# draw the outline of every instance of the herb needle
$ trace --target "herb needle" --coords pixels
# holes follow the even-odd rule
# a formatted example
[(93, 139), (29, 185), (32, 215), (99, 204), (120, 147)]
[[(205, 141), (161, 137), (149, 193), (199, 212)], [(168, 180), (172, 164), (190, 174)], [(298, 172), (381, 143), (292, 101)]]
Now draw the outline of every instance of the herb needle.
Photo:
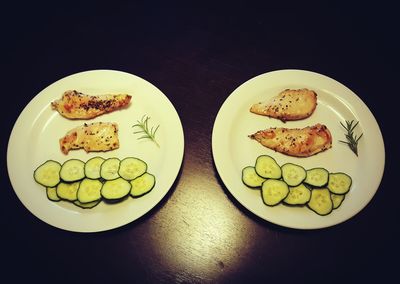
[(340, 123), (342, 126), (347, 132), (345, 135), (347, 141), (340, 140), (338, 141), (347, 144), (351, 150), (355, 153), (356, 156), (358, 156), (358, 143), (362, 136), (363, 136), (363, 132), (358, 138), (354, 133), (354, 130), (358, 124), (359, 123), (358, 121), (354, 123), (354, 120), (349, 121), (345, 120), (346, 124), (345, 126), (341, 121)]
[(153, 125), (149, 130), (149, 126), (148, 122), (150, 118), (150, 117), (145, 115), (140, 119), (142, 120), (138, 120), (137, 123), (132, 126), (132, 128), (138, 127), (137, 128), (141, 129), (133, 132), (133, 133), (136, 134), (141, 134), (143, 135), (136, 139), (139, 139), (137, 140), (144, 139), (148, 139), (152, 141), (159, 147), (161, 147), (160, 146), (156, 140), (155, 136), (157, 131), (158, 130), (160, 125), (158, 125), (155, 129)]

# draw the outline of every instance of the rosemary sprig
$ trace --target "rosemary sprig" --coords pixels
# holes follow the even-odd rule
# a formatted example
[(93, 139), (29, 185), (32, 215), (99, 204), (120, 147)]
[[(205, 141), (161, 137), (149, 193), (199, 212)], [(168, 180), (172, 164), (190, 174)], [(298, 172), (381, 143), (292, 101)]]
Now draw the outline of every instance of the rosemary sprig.
[(161, 147), (160, 146), (156, 140), (155, 136), (157, 131), (158, 130), (160, 125), (158, 125), (155, 129), (153, 125), (149, 130), (148, 120), (149, 122), (150, 117), (145, 115), (141, 118), (140, 122), (138, 119), (137, 124), (132, 125), (132, 128), (138, 127), (137, 128), (141, 129), (133, 132), (133, 133), (136, 134), (141, 134), (143, 135), (137, 139), (148, 139), (152, 141), (159, 147)]
[(346, 129), (347, 133), (345, 135), (347, 141), (340, 140), (338, 141), (347, 144), (351, 150), (355, 153), (356, 156), (358, 156), (358, 143), (362, 136), (363, 136), (363, 132), (358, 138), (354, 133), (354, 130), (358, 124), (359, 123), (358, 121), (354, 123), (354, 120), (349, 121), (345, 120), (346, 124), (345, 126), (341, 121), (340, 124)]

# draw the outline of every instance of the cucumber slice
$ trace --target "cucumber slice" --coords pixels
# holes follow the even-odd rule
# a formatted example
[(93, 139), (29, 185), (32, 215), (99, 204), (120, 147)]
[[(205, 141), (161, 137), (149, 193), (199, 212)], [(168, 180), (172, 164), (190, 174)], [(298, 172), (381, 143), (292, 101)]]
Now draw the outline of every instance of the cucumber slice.
[(55, 161), (51, 160), (47, 160), (34, 171), (34, 178), (36, 182), (46, 187), (55, 187), (60, 181), (60, 176), (61, 164)]
[(112, 180), (116, 179), (120, 177), (118, 173), (118, 172), (120, 165), (120, 160), (117, 158), (108, 158), (110, 159), (106, 159), (102, 164), (100, 170), (100, 174), (103, 179), (108, 180)]
[(312, 168), (314, 169), (307, 170), (307, 175), (304, 181), (306, 183), (312, 186), (317, 187), (322, 187), (326, 185), (328, 181), (329, 173), (326, 169), (322, 168)]
[(142, 175), (131, 181), (130, 182), (131, 186), (130, 195), (133, 197), (139, 197), (144, 195), (151, 191), (154, 188), (155, 184), (155, 176), (147, 172)]
[(337, 194), (346, 194), (350, 189), (352, 184), (352, 180), (350, 176), (344, 173), (330, 173), (329, 175), (328, 188), (332, 193)]
[(333, 204), (333, 209), (337, 209), (342, 203), (345, 198), (345, 197), (344, 193), (343, 195), (335, 194), (331, 193), (331, 197)]
[(105, 160), (104, 158), (100, 157), (94, 157), (90, 159), (85, 163), (84, 172), (85, 170), (85, 175), (87, 178), (94, 179), (98, 179), (101, 177), (100, 174), (100, 169), (102, 164)]
[(280, 167), (275, 160), (275, 159), (270, 156), (266, 155), (261, 155), (256, 159), (255, 168), (257, 174), (264, 178), (278, 179), (281, 178), (281, 169)]
[(129, 194), (131, 189), (131, 185), (129, 182), (122, 178), (117, 178), (117, 179), (106, 181), (103, 185), (102, 189), (101, 190), (101, 195), (106, 199), (111, 201), (114, 200), (119, 200), (125, 197)]
[(101, 201), (101, 199), (99, 199), (99, 200), (87, 203), (82, 203), (78, 200), (74, 201), (73, 203), (77, 206), (83, 209), (90, 209), (98, 205)]
[(323, 216), (327, 215), (331, 213), (333, 209), (333, 203), (331, 199), (331, 195), (330, 191), (326, 188), (316, 188), (311, 191), (311, 196), (310, 200), (307, 204), (308, 207), (313, 211), (319, 215)]
[(286, 163), (281, 167), (283, 180), (290, 186), (296, 186), (302, 183), (303, 181), (306, 177), (306, 170), (302, 167), (298, 165), (290, 163)]
[(252, 166), (248, 166), (242, 169), (242, 180), (245, 185), (251, 188), (259, 188), (263, 185), (262, 184), (266, 179), (262, 177), (257, 174), (254, 167)]
[(77, 182), (69, 183), (60, 182), (57, 186), (56, 191), (58, 197), (64, 200), (73, 201), (77, 200), (77, 194), (80, 183), (80, 181)]
[(284, 203), (290, 205), (303, 205), (310, 201), (311, 195), (311, 190), (308, 188), (302, 183), (301, 184), (295, 187), (289, 187), (289, 193), (287, 197), (283, 200)]
[(61, 200), (58, 196), (56, 191), (56, 187), (47, 187), (46, 190), (46, 194), (48, 199), (51, 201), (57, 202)]
[(101, 199), (101, 189), (103, 185), (99, 180), (94, 180), (87, 178), (86, 178), (81, 181), (77, 194), (77, 198), (80, 203), (89, 203)]
[(265, 204), (269, 206), (274, 206), (278, 204), (284, 199), (286, 198), (289, 192), (289, 190), (288, 186), (285, 182), (281, 180), (269, 179), (270, 180), (266, 180), (262, 185), (262, 191), (261, 189), (262, 199)]
[(120, 166), (118, 172), (119, 176), (129, 181), (134, 179), (140, 176), (146, 172), (147, 170), (147, 164), (143, 161), (137, 158), (133, 157), (129, 157), (124, 159), (120, 162)]
[(60, 176), (63, 181), (68, 182), (72, 182), (80, 180), (84, 178), (85, 176), (85, 172), (84, 170), (85, 164), (83, 161), (76, 159), (72, 159), (65, 161), (61, 168), (60, 172)]

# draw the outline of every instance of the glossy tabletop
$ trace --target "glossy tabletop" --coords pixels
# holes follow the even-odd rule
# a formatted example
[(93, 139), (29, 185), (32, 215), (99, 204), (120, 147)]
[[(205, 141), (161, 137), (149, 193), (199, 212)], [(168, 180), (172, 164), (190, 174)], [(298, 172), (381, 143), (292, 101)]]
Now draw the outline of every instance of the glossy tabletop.
[[(16, 280), (45, 281), (73, 281), (79, 283), (222, 283), (315, 282), (339, 282), (392, 279), (398, 250), (398, 208), (394, 171), (399, 152), (392, 133), (397, 111), (398, 45), (396, 41), (398, 26), (393, 8), (379, 3), (364, 6), (329, 4), (256, 4), (245, 1), (237, 2), (224, 1), (208, 5), (162, 3), (116, 3), (102, 1), (91, 4), (74, 4), (69, 3), (42, 5), (31, 3), (25, 6), (14, 4), (4, 7), (1, 21), (2, 39), (2, 65), (3, 107), (1, 123), (3, 127), (2, 152), (1, 205), (2, 275)], [(159, 88), (173, 104), (181, 120), (184, 133), (184, 156), (180, 170), (171, 188), (163, 199), (144, 216), (121, 227), (102, 232), (88, 233), (71, 232), (50, 226), (29, 212), (17, 197), (8, 178), (6, 156), (9, 137), (15, 122), (26, 105), (44, 88), (63, 77), (76, 73), (96, 69), (120, 70), (141, 77)], [(364, 209), (345, 222), (326, 228), (311, 230), (292, 229), (277, 225), (258, 217), (235, 199), (218, 174), (212, 154), (212, 130), (219, 109), (231, 93), (244, 82), (260, 74), (281, 69), (302, 69), (322, 74), (341, 82), (357, 94), (369, 108), (379, 124), (385, 143), (385, 172), (376, 194)]]

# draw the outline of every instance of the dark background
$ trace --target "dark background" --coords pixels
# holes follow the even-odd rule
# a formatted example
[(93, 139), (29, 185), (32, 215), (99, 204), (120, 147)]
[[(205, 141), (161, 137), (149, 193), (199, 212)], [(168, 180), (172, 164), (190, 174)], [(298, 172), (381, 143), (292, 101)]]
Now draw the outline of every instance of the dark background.
[[(75, 3), (68, 1), (49, 3), (15, 1), (0, 6), (2, 103), (1, 120), (3, 130), (1, 178), (1, 276), (17, 281), (28, 277), (31, 281), (105, 282), (194, 283), (290, 282), (389, 280), (397, 274), (399, 195), (393, 169), (398, 169), (399, 152), (396, 137), (397, 130), (399, 63), (399, 25), (395, 7), (383, 1), (358, 4), (288, 2), (219, 1), (211, 4), (204, 2), (104, 1)], [(6, 160), (7, 143), (14, 123), (25, 106), (34, 96), (51, 83), (71, 74), (92, 69), (116, 69), (140, 76), (155, 85), (172, 101), (180, 116), (185, 133), (185, 155), (180, 173), (174, 185), (162, 202), (142, 218), (123, 227), (106, 232), (86, 234), (68, 232), (49, 226), (32, 215), (17, 198), (8, 179)], [(219, 178), (214, 166), (211, 151), (211, 132), (216, 115), (223, 102), (235, 88), (252, 77), (269, 71), (294, 68), (314, 71), (336, 79), (358, 94), (375, 115), (384, 137), (386, 156), (385, 173), (379, 190), (367, 207), (350, 220), (330, 228), (306, 231), (287, 229), (259, 219), (236, 202)]]

